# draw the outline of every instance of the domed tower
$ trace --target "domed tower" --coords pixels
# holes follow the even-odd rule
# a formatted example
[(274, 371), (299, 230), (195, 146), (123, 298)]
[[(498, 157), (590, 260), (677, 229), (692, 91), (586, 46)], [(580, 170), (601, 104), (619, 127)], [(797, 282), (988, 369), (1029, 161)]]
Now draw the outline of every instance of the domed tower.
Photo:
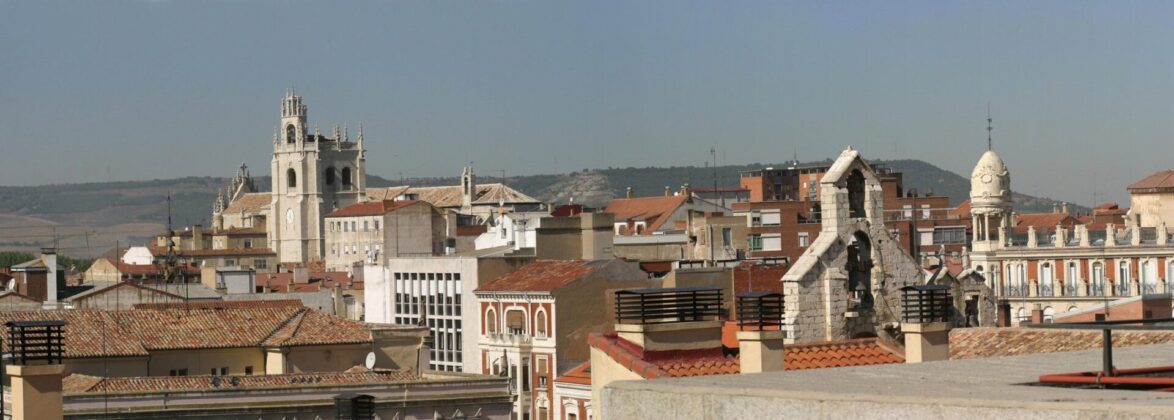
[(1005, 236), (1008, 230), (1012, 228), (1012, 213), (1013, 205), (1010, 175), (1005, 163), (990, 145), (990, 119), (988, 115), (988, 150), (983, 153), (972, 172), (970, 198), (973, 233), (973, 249), (978, 252), (990, 251), (998, 248), (1005, 243)]

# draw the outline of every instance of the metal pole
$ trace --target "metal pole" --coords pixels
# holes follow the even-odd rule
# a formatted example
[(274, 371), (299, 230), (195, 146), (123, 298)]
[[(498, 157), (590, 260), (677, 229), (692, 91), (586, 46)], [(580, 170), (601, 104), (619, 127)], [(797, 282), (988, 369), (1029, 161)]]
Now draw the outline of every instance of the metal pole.
[(1111, 329), (1103, 329), (1103, 372), (1104, 376), (1111, 376), (1113, 372), (1112, 338), (1112, 334)]

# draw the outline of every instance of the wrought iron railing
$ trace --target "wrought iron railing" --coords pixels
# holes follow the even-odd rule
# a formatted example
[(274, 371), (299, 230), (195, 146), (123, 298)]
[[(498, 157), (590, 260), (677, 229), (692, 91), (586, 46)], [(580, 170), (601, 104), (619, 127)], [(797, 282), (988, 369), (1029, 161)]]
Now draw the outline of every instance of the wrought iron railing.
[(722, 289), (717, 287), (694, 287), (620, 290), (615, 292), (615, 305), (617, 322), (622, 323), (651, 324), (660, 323), (716, 320), (725, 314), (722, 305)]
[(901, 289), (903, 293), (902, 300), (902, 321), (908, 323), (918, 323), (941, 322), (947, 321), (951, 304), (948, 286), (940, 285), (922, 285), (920, 286), (907, 286)]
[(1075, 281), (1073, 281), (1066, 284), (1065, 292), (1065, 296), (1078, 296), (1079, 292), (1079, 289)]
[(1038, 296), (1043, 297), (1053, 297), (1053, 286), (1049, 285), (1045, 285), (1041, 284), (1038, 289)]
[(1115, 289), (1117, 296), (1131, 296), (1131, 289), (1129, 281), (1124, 281), (1118, 283)]
[(739, 329), (765, 330), (781, 328), (783, 321), (784, 305), (782, 293), (762, 292), (749, 292), (737, 295), (736, 305)]
[(62, 364), (64, 353), (64, 321), (54, 320), (52, 321), (10, 321), (5, 324), (8, 332), (8, 349), (13, 364), (19, 365), (36, 364)]
[(1104, 296), (1105, 292), (1104, 283), (1094, 283), (1089, 286), (1089, 296)]
[(1028, 296), (1028, 290), (1026, 285), (1012, 285), (1007, 287), (1006, 288), (1006, 296), (1023, 297)]

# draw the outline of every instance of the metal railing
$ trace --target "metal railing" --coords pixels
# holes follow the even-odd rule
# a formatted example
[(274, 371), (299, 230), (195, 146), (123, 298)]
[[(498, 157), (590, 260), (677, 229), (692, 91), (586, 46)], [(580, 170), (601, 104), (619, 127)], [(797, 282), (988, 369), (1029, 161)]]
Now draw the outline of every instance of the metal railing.
[(740, 329), (764, 330), (773, 329), (780, 329), (783, 324), (784, 305), (782, 293), (769, 292), (748, 292), (737, 295), (736, 301), (737, 317), (737, 322)]
[(901, 289), (903, 293), (902, 298), (902, 321), (908, 323), (918, 323), (941, 322), (947, 321), (951, 304), (950, 300), (949, 287), (942, 285), (923, 285), (919, 286), (907, 286)]
[(618, 323), (655, 324), (662, 323), (717, 320), (725, 314), (722, 305), (722, 289), (717, 287), (695, 287), (619, 290), (614, 293), (615, 299), (616, 318)]
[(43, 362), (47, 364), (62, 364), (64, 353), (64, 321), (55, 320), (53, 321), (10, 321), (5, 324), (8, 332), (8, 342), (9, 352), (13, 365), (26, 365), (30, 362)]
[(1054, 288), (1050, 285), (1041, 284), (1038, 288), (1038, 296), (1043, 297), (1053, 297), (1054, 293)]
[(1029, 295), (1027, 285), (1021, 285), (1017, 286), (1013, 285), (1011, 286), (1007, 286), (1005, 295), (1008, 296), (1021, 297), (1025, 297)]

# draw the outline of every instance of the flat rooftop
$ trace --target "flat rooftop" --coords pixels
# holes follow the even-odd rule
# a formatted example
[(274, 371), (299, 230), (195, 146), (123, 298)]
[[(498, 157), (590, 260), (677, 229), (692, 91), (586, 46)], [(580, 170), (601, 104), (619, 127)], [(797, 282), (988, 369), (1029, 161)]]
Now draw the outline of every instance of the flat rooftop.
[[(1102, 351), (1093, 350), (1008, 357), (779, 372), (748, 375), (726, 375), (644, 381), (615, 382), (604, 389), (601, 396), (601, 413), (608, 419), (679, 418), (721, 419), (746, 418), (829, 419), (836, 418), (955, 418), (978, 419), (1039, 418), (1095, 418), (1099, 419), (1174, 418), (1174, 393), (1145, 391), (1083, 389), (1025, 385), (1036, 383), (1040, 375), (1100, 370)], [(1136, 368), (1174, 365), (1174, 343), (1113, 349), (1117, 368)]]

